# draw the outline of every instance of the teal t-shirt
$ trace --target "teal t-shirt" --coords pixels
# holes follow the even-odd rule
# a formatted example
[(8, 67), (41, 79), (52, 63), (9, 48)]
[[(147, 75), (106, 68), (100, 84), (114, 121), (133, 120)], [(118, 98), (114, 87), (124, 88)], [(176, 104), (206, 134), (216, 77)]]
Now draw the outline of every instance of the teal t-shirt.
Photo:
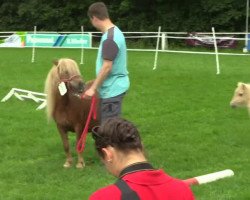
[(97, 76), (102, 67), (103, 61), (105, 59), (113, 61), (112, 69), (110, 73), (104, 81), (99, 89), (99, 93), (101, 98), (109, 98), (117, 96), (127, 91), (129, 87), (130, 83), (128, 75), (127, 64), (127, 50), (126, 45), (125, 38), (123, 34), (119, 28), (115, 26), (111, 28), (106, 32), (102, 36), (98, 52), (96, 63), (96, 74)]

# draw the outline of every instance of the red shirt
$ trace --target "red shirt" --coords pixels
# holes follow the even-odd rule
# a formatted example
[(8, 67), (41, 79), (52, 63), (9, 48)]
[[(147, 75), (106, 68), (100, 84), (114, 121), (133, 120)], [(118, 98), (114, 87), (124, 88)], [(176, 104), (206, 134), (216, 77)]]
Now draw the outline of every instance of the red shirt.
[[(193, 200), (195, 199), (190, 189), (187, 184), (180, 180), (174, 178), (168, 175), (162, 170), (148, 170), (146, 171), (141, 171), (130, 173), (126, 175), (122, 178), (129, 186), (133, 190), (137, 193), (141, 200)], [(90, 200), (121, 200), (121, 192), (119, 188), (114, 185), (110, 185), (100, 189), (95, 192), (90, 196)]]

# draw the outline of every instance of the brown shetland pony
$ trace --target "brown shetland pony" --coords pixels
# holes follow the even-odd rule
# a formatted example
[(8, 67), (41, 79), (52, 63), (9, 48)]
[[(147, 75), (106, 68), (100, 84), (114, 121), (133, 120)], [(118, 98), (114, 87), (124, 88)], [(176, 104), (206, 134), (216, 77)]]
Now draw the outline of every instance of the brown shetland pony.
[[(73, 161), (70, 149), (68, 138), (68, 132), (70, 131), (76, 133), (76, 145), (80, 138), (86, 122), (90, 108), (91, 100), (87, 99), (82, 99), (78, 97), (83, 93), (84, 89), (90, 88), (91, 83), (85, 85), (81, 77), (80, 71), (78, 66), (76, 62), (71, 59), (64, 58), (55, 61), (53, 67), (49, 72), (45, 84), (45, 92), (47, 95), (47, 115), (48, 119), (53, 118), (56, 123), (59, 132), (63, 143), (64, 149), (66, 156), (66, 160), (63, 166), (67, 168), (71, 167)], [(82, 168), (85, 166), (83, 157), (82, 157), (81, 153), (78, 153), (78, 161), (76, 165), (77, 168)], [(58, 86), (61, 82), (65, 83), (67, 90), (66, 94), (61, 95), (59, 91)], [(90, 120), (89, 131), (94, 126), (98, 124), (98, 121)]]

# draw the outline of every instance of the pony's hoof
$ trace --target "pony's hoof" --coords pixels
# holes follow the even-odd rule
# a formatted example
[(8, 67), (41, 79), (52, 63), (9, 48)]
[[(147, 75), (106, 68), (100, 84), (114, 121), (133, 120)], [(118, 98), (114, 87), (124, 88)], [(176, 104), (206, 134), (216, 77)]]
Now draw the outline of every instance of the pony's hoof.
[(85, 163), (83, 162), (78, 162), (76, 166), (77, 169), (83, 169), (85, 167)]
[(70, 162), (65, 162), (63, 166), (65, 168), (70, 168), (72, 166)]

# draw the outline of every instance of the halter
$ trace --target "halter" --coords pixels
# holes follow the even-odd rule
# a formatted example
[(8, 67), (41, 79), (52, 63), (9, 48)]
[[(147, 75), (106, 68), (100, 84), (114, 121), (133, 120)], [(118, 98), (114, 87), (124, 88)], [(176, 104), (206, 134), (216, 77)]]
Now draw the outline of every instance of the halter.
[(60, 79), (60, 80), (59, 84), (63, 82), (63, 84), (64, 82), (66, 86), (67, 84), (68, 90), (74, 91), (71, 85), (72, 84), (69, 84), (73, 79), (77, 78), (81, 78), (81, 76), (79, 75), (74, 75), (69, 78), (67, 80), (66, 78), (64, 79)]
[(76, 78), (81, 77), (80, 75), (76, 74), (77, 75), (72, 75), (71, 77), (67, 79), (65, 78), (66, 79), (62, 79), (60, 78), (59, 67), (59, 63), (56, 67), (57, 69), (57, 73), (60, 80), (60, 82), (68, 83), (69, 82)]
[(81, 78), (81, 76), (79, 75), (74, 75), (69, 78), (67, 79), (60, 79), (60, 82), (64, 82), (67, 83), (71, 81), (76, 78)]

